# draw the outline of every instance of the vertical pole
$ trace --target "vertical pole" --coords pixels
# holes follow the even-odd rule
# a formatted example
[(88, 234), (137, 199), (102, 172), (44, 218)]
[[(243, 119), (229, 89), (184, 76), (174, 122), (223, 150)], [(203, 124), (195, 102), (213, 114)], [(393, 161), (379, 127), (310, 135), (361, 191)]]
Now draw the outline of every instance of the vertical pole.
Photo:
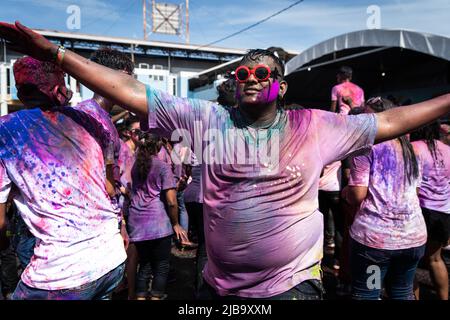
[(190, 41), (189, 26), (189, 0), (186, 0), (186, 43), (190, 44), (189, 43)]
[(131, 59), (134, 65), (135, 62), (134, 49), (134, 44), (131, 44), (130, 48), (131, 52)]
[(168, 51), (168, 68), (170, 74), (171, 71), (171, 51)]
[(144, 36), (144, 40), (147, 40), (147, 29), (146, 12), (146, 0), (143, 0), (143, 26)]
[(0, 116), (3, 116), (8, 114), (7, 93), (7, 71), (6, 64), (0, 64)]
[(2, 40), (3, 46), (3, 56), (5, 64), (7, 62), (6, 51), (6, 41), (4, 40)]
[(156, 7), (155, 0), (152, 0), (152, 4), (151, 19), (152, 26), (151, 27), (151, 32), (152, 34), (154, 30), (153, 29), (155, 25), (155, 20), (154, 22)]

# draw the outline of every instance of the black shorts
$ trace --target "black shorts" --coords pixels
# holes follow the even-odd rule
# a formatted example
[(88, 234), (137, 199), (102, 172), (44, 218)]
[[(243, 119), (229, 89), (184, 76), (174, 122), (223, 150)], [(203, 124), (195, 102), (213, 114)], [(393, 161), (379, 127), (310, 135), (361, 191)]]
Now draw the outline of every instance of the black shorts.
[(450, 214), (448, 214), (426, 208), (422, 208), (422, 212), (425, 220), (428, 234), (428, 239), (437, 242), (441, 243), (443, 246), (447, 246), (450, 236)]

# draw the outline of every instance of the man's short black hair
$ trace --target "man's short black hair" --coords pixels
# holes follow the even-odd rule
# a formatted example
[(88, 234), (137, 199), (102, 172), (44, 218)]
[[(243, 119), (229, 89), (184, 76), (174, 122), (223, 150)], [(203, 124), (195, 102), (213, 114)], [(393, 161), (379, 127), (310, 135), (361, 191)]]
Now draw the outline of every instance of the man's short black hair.
[(129, 57), (125, 54), (117, 50), (106, 47), (102, 47), (96, 51), (90, 56), (90, 60), (106, 67), (116, 70), (123, 70), (132, 75), (134, 68), (134, 64)]
[(245, 54), (241, 60), (240, 64), (242, 64), (248, 61), (250, 61), (254, 62), (259, 60), (263, 57), (270, 57), (275, 63), (279, 69), (280, 74), (277, 75), (282, 79), (283, 79), (285, 70), (283, 61), (273, 52), (265, 49), (253, 49), (251, 50), (250, 50)]
[(351, 79), (353, 71), (351, 67), (345, 66), (339, 67), (338, 74), (345, 79)]

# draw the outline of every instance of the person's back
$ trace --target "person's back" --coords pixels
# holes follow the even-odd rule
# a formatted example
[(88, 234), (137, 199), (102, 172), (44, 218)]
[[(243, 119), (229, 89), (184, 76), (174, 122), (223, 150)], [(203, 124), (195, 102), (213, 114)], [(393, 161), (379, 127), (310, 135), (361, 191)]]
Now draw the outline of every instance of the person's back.
[(168, 214), (166, 213), (165, 204), (162, 199), (163, 190), (175, 188), (175, 182), (171, 168), (168, 164), (153, 156), (151, 160), (151, 164), (147, 178), (143, 179), (139, 175), (136, 164), (132, 171), (132, 193), (129, 211), (129, 236), (132, 241), (141, 241), (164, 237), (173, 233), (172, 228)]
[(422, 173), (423, 179), (418, 191), (421, 207), (450, 214), (450, 185), (449, 181), (450, 177), (450, 147), (439, 140), (435, 140), (436, 155), (437, 159), (434, 158), (425, 141), (421, 140), (412, 142), (415, 151), (420, 161), (423, 172)]
[(22, 280), (29, 286), (47, 290), (75, 287), (98, 278), (123, 262), (125, 258), (122, 239), (118, 228), (117, 210), (112, 204), (105, 189), (105, 170), (102, 150), (97, 142), (89, 133), (70, 118), (58, 111), (43, 111), (39, 109), (17, 111), (0, 119), (0, 157), (2, 161), (2, 186), (7, 185), (10, 179), (20, 190), (20, 196), (15, 198), (15, 202), (25, 222), (37, 239), (34, 256), (22, 276)]
[[(364, 101), (364, 91), (357, 85), (350, 81), (348, 82), (344, 82), (337, 85), (333, 87), (332, 91), (332, 95), (333, 99), (336, 99), (340, 114), (348, 114), (351, 109), (355, 107), (358, 107), (362, 105)], [(352, 104), (350, 106), (347, 100), (351, 99)]]
[[(428, 264), (431, 279), (435, 286), (439, 298), (443, 300), (448, 300), (448, 274), (446, 266), (442, 256), (442, 249), (448, 245), (450, 237), (450, 147), (439, 140), (440, 136), (440, 125), (438, 121), (421, 128), (412, 133), (411, 136), (413, 147), (423, 172), (423, 180), (418, 190), (419, 199), (428, 232), (426, 252), (424, 259)], [(414, 293), (419, 297), (419, 289)]]
[(166, 298), (165, 290), (169, 269), (172, 236), (174, 232), (177, 239), (187, 239), (187, 232), (181, 228), (178, 222), (178, 212), (175, 187), (175, 182), (170, 165), (157, 158), (159, 138), (147, 133), (141, 140), (137, 150), (136, 161), (132, 171), (132, 188), (131, 203), (129, 211), (129, 233), (131, 241), (136, 245), (140, 263), (136, 284), (136, 295), (139, 300), (148, 298), (148, 284), (152, 275), (151, 299), (161, 300)]
[[(385, 285), (386, 291), (390, 299), (401, 300), (414, 300), (413, 287), (415, 272), (419, 261), (424, 254), (427, 237), (427, 232), (424, 218), (422, 214), (417, 193), (417, 189), (421, 180), (419, 165), (409, 140), (405, 135), (393, 140), (389, 140), (374, 146), (370, 153), (353, 158), (348, 186), (343, 193), (343, 197), (351, 204), (359, 208), (350, 229), (351, 245), (352, 297), (356, 299), (366, 299), (377, 300), (381, 298), (381, 283)], [(391, 101), (379, 97), (368, 99), (365, 105), (366, 112), (379, 113), (396, 107)], [(379, 270), (379, 286), (367, 286), (373, 275), (370, 270)], [(390, 281), (383, 282), (388, 276)]]
[(354, 158), (352, 171), (349, 184), (353, 186), (368, 185), (367, 195), (355, 217), (350, 233), (351, 237), (358, 242), (371, 247), (381, 249), (394, 250), (415, 247), (422, 245), (426, 242), (426, 230), (424, 220), (422, 216), (416, 190), (420, 183), (420, 178), (414, 179), (409, 183), (404, 173), (405, 163), (403, 159), (401, 143), (397, 140), (390, 140), (374, 146), (370, 154)]
[(336, 76), (338, 84), (332, 88), (331, 97), (332, 104), (331, 105), (331, 112), (337, 112), (341, 114), (348, 114), (352, 108), (359, 107), (363, 105), (364, 101), (364, 91), (358, 86), (352, 82), (353, 71), (351, 67), (346, 66), (342, 66), (339, 70)]
[(80, 299), (107, 298), (111, 291), (98, 288), (89, 292), (69, 290), (98, 280), (108, 274), (120, 277), (123, 270), (120, 266), (126, 258), (122, 239), (118, 226), (118, 210), (113, 204), (106, 190), (106, 170), (105, 163), (109, 149), (110, 135), (91, 115), (69, 107), (64, 107), (70, 98), (64, 83), (63, 73), (56, 66), (27, 57), (18, 60), (13, 67), (19, 97), (27, 108), (40, 107), (16, 112), (0, 118), (0, 203), (5, 202), (13, 185), (19, 192), (13, 199), (28, 229), (37, 239), (33, 257), (22, 275), (22, 279), (13, 295), (13, 299)]

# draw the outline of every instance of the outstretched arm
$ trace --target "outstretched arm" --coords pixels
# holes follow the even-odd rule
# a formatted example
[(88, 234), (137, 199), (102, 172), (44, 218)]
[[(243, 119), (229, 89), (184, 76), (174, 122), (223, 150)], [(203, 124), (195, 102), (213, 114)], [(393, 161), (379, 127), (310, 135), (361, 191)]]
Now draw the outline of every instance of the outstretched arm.
[(376, 143), (392, 139), (412, 131), (422, 126), (434, 121), (450, 112), (450, 94), (446, 94), (436, 98), (412, 105), (395, 108), (376, 114), (377, 118), (378, 126), (377, 134), (375, 140)]
[[(93, 91), (140, 116), (145, 116), (147, 113), (147, 107), (145, 87), (142, 83), (127, 75), (122, 72), (110, 69), (95, 63), (83, 57), (68, 50), (66, 50), (61, 66), (64, 71), (78, 80), (84, 85)], [(39, 34), (24, 26), (16, 21), (15, 25), (6, 23), (0, 23), (0, 38), (5, 39), (10, 47), (14, 50), (28, 55), (36, 59), (44, 61), (55, 61), (55, 57), (58, 47)]]

